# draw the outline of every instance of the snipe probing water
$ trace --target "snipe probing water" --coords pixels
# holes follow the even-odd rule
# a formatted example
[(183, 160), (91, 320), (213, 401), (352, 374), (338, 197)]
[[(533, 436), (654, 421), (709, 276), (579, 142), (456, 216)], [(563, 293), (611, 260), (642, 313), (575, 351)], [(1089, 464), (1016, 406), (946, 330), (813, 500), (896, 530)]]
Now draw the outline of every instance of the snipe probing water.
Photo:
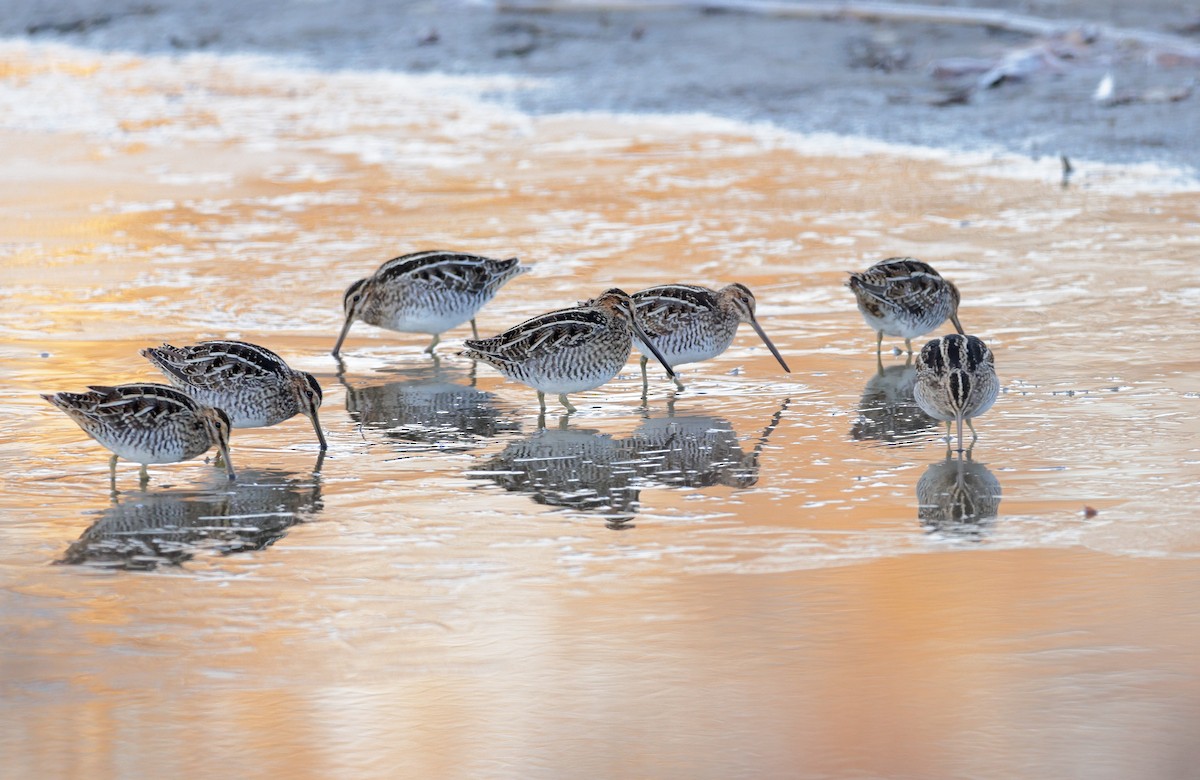
[(354, 282), (344, 293), (345, 322), (331, 354), (336, 358), (353, 322), (358, 320), (393, 331), (432, 334), (432, 341), (425, 351), (432, 354), (441, 334), (470, 320), (474, 337), (478, 338), (475, 316), (481, 307), (492, 299), (503, 284), (528, 270), (516, 257), (500, 260), (449, 251), (424, 251), (401, 256), (385, 262), (372, 276)]
[(487, 363), (509, 378), (537, 389), (541, 411), (545, 411), (545, 392), (558, 394), (560, 403), (570, 412), (577, 411), (566, 395), (593, 389), (611, 380), (626, 363), (636, 336), (666, 369), (669, 376), (674, 377), (673, 369), (648, 336), (642, 332), (635, 318), (634, 303), (627, 293), (615, 288), (581, 305), (540, 315), (491, 338), (466, 341), (463, 355)]
[(989, 410), (997, 398), (999, 386), (992, 353), (980, 338), (969, 335), (952, 334), (926, 343), (916, 359), (917, 380), (914, 389), (914, 398), (918, 406), (928, 415), (947, 424), (947, 437), (950, 437), (950, 422), (955, 421), (957, 428), (958, 452), (964, 451), (962, 426), (965, 420), (972, 433), (972, 446), (978, 437), (971, 420)]
[(291, 369), (281, 357), (269, 349), (242, 341), (214, 340), (183, 347), (164, 344), (160, 347), (143, 349), (140, 353), (163, 372), (173, 385), (202, 404), (225, 410), (234, 428), (270, 427), (301, 413), (311, 420), (322, 451), (328, 447), (319, 422), (318, 411), (323, 399), (322, 389), (313, 374)]
[(200, 404), (189, 396), (169, 386), (149, 383), (139, 383), (114, 386), (91, 386), (88, 393), (60, 392), (41, 396), (63, 411), (89, 435), (113, 453), (109, 469), (115, 474), (116, 458), (121, 457), (141, 464), (142, 483), (148, 481), (147, 464), (173, 463), (193, 459), (216, 445), (223, 456), (228, 479), (236, 478), (228, 451), (230, 420), (224, 411)]
[[(632, 294), (639, 324), (671, 366), (710, 359), (724, 352), (732, 343), (741, 322), (749, 322), (786, 373), (790, 373), (789, 367), (757, 321), (755, 314), (756, 300), (753, 294), (745, 285), (734, 283), (717, 290), (694, 285), (672, 284), (653, 287)], [(647, 384), (646, 369), (648, 360), (646, 345), (635, 337), (634, 344), (643, 354), (641, 361), (643, 385)], [(682, 391), (683, 386), (676, 376), (675, 384)]]
[(878, 262), (864, 272), (851, 274), (847, 285), (855, 294), (858, 307), (867, 324), (877, 332), (877, 355), (880, 351), (884, 334), (905, 338), (907, 353), (912, 353), (912, 339), (935, 330), (947, 319), (951, 320), (959, 334), (965, 334), (957, 315), (960, 298), (959, 290), (927, 263), (908, 257), (895, 257)]

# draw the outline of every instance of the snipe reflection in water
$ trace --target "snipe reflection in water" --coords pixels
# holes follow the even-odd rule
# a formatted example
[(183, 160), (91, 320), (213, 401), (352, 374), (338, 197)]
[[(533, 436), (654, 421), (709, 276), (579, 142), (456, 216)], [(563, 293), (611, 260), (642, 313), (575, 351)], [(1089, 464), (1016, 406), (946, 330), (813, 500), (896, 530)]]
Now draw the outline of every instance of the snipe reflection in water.
[(936, 428), (938, 423), (924, 412), (916, 403), (913, 392), (916, 381), (916, 368), (910, 357), (907, 363), (885, 367), (880, 363), (876, 372), (865, 385), (857, 408), (858, 414), (851, 426), (851, 437), (857, 441), (873, 440), (889, 444), (905, 441), (913, 436)]
[(152, 570), (161, 565), (181, 565), (205, 551), (222, 555), (264, 549), (285, 536), (290, 527), (306, 520), (322, 509), (319, 458), (316, 469), (310, 476), (274, 470), (241, 470), (238, 481), (207, 490), (155, 490), (130, 492), (113, 496), (112, 505), (68, 548), (59, 563), (129, 570)]
[(997, 515), (1002, 493), (999, 481), (985, 465), (970, 459), (969, 452), (964, 456), (948, 452), (944, 460), (930, 465), (917, 483), (918, 514), (921, 523), (928, 531), (971, 537), (982, 536)]
[(364, 426), (384, 432), (384, 436), (393, 440), (416, 444), (434, 444), (444, 448), (469, 449), (498, 434), (519, 431), (522, 425), (517, 421), (503, 416), (496, 404), (498, 398), (492, 393), (476, 389), (474, 371), (466, 375), (467, 385), (454, 380), (463, 378), (438, 366), (428, 366), (402, 373), (403, 379), (376, 385), (354, 386), (340, 373), (339, 378), (345, 387), (347, 411), (352, 420)]
[(467, 472), (469, 478), (488, 479), (510, 492), (528, 493), (537, 503), (594, 513), (607, 519), (610, 527), (618, 528), (631, 520), (638, 507), (638, 489), (633, 485), (638, 474), (615, 439), (594, 429), (542, 429), (529, 437), (511, 442), (478, 469)]
[(480, 467), (467, 473), (470, 478), (491, 480), (506, 490), (530, 494), (535, 502), (582, 511), (604, 517), (612, 528), (625, 528), (640, 508), (640, 490), (650, 487), (710, 487), (718, 484), (743, 489), (758, 482), (761, 454), (771, 433), (777, 427), (789, 402), (785, 399), (750, 452), (745, 451), (730, 421), (714, 416), (693, 416), (647, 419), (628, 437), (617, 439), (593, 430), (564, 428), (544, 429), (529, 437), (512, 442)]
[(750, 452), (744, 451), (739, 437), (728, 420), (710, 416), (677, 416), (647, 419), (621, 444), (642, 475), (653, 484), (680, 487), (706, 487), (721, 485), (739, 488), (752, 487), (758, 483), (761, 454), (770, 435), (778, 425), (790, 401), (785, 399)]

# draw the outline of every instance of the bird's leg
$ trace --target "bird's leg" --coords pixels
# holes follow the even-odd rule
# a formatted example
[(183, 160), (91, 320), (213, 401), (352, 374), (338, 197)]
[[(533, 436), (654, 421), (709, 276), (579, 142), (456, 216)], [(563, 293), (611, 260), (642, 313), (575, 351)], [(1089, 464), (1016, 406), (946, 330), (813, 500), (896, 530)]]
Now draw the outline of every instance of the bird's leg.
[(964, 451), (963, 442), (963, 432), (962, 427), (963, 419), (960, 415), (956, 420), (958, 447), (958, 452), (960, 455)]
[(472, 329), (473, 339), (478, 340), (479, 336), (477, 328), (476, 319), (472, 318), (470, 321), (471, 327)]
[(116, 468), (118, 457), (115, 453), (110, 459), (110, 487), (111, 495), (115, 498), (117, 494), (116, 481)]
[(877, 330), (877, 357), (881, 357), (881, 348), (883, 336), (884, 335), (882, 330)]
[(141, 464), (139, 475), (139, 485), (142, 490), (146, 489), (149, 479), (147, 464)]
[(971, 442), (972, 448), (979, 437), (973, 426), (973, 424), (970, 419), (967, 419), (966, 422), (972, 434), (972, 438)]
[(906, 338), (905, 341), (907, 354), (911, 356), (913, 352), (911, 342), (911, 338)]
[(640, 364), (643, 388), (642, 389), (642, 399), (644, 402), (648, 394), (648, 376), (647, 371), (648, 357), (643, 354), (640, 360)]
[(544, 391), (537, 391), (539, 403), (540, 412), (543, 416), (546, 410), (545, 397)]
[(431, 341), (429, 345), (424, 351), (432, 355), (436, 346), (439, 342), (439, 334), (434, 334)]
[(568, 411), (568, 413), (573, 413), (577, 411), (577, 408), (570, 403), (566, 394), (559, 394), (559, 401)]

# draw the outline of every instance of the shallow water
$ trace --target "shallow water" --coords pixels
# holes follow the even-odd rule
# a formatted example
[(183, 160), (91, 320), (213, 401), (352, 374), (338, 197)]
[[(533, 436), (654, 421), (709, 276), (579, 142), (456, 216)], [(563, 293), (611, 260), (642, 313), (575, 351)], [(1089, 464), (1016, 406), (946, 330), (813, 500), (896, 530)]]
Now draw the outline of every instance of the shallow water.
[[(1200, 489), (1200, 347), (1189, 337), (1200, 297), (1196, 195), (1143, 171), (1083, 167), (1070, 188), (1059, 187), (1057, 162), (967, 158), (785, 134), (703, 118), (527, 117), (478, 99), (539, 84), (353, 73), (319, 74), (262, 62), (211, 58), (149, 60), (4, 44), (0, 245), (5, 267), (0, 312), (0, 467), (1, 746), (9, 776), (225, 775), (232, 760), (244, 777), (485, 777), (1183, 777), (1200, 758), (1193, 736), (1200, 711), (1200, 533), (1193, 516)], [(720, 359), (683, 368), (684, 394), (656, 373), (645, 404), (635, 361), (610, 385), (575, 399), (579, 414), (539, 418), (533, 393), (453, 354), (468, 328), (446, 334), (438, 362), (421, 353), (427, 338), (354, 325), (341, 371), (330, 356), (344, 287), (396, 253), (441, 246), (526, 260), (535, 271), (511, 283), (479, 317), (485, 333), (619, 284), (630, 290), (666, 281), (744, 282), (758, 293), (760, 321), (795, 370), (786, 376), (748, 328)], [(153, 468), (142, 491), (135, 465), (121, 463), (112, 496), (105, 452), (36, 393), (155, 377), (140, 347), (230, 336), (263, 343), (322, 380), (329, 453), (321, 460), (307, 420), (234, 433), (235, 485), (203, 461)], [(904, 357), (885, 354), (878, 374), (873, 341), (843, 284), (845, 272), (900, 253), (929, 260), (963, 289), (962, 322), (993, 347), (1005, 392), (985, 418), (959, 488), (939, 432), (906, 398)]]

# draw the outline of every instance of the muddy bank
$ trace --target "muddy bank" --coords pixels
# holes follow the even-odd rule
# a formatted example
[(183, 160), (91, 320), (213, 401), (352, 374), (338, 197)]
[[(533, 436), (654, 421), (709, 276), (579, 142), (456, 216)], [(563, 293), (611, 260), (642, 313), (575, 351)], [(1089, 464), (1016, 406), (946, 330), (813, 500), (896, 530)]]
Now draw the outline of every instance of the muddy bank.
[[(859, 135), (891, 142), (1123, 162), (1154, 162), (1195, 167), (1200, 161), (1193, 139), (1200, 133), (1200, 98), (1191, 94), (1198, 62), (1145, 48), (1092, 39), (1086, 30), (1049, 41), (980, 25), (827, 21), (699, 10), (529, 13), (447, 1), (382, 6), (365, 0), (322, 0), (289, 6), (285, 12), (262, 0), (197, 4), (175, 0), (67, 0), (54, 3), (19, 3), (0, 19), (0, 34), (136, 52), (247, 52), (283, 56), (320, 67), (462, 74), (510, 74), (543, 79), (542, 86), (502, 97), (533, 113), (591, 110), (680, 113), (699, 112), (776, 124), (792, 130)], [(1055, 19), (1079, 19), (1170, 34), (1200, 43), (1200, 12), (1166, 0), (1138, 4), (1134, 11), (1115, 3), (987, 2), (974, 5)], [(1107, 75), (1113, 77), (1107, 100), (1094, 97)]]

